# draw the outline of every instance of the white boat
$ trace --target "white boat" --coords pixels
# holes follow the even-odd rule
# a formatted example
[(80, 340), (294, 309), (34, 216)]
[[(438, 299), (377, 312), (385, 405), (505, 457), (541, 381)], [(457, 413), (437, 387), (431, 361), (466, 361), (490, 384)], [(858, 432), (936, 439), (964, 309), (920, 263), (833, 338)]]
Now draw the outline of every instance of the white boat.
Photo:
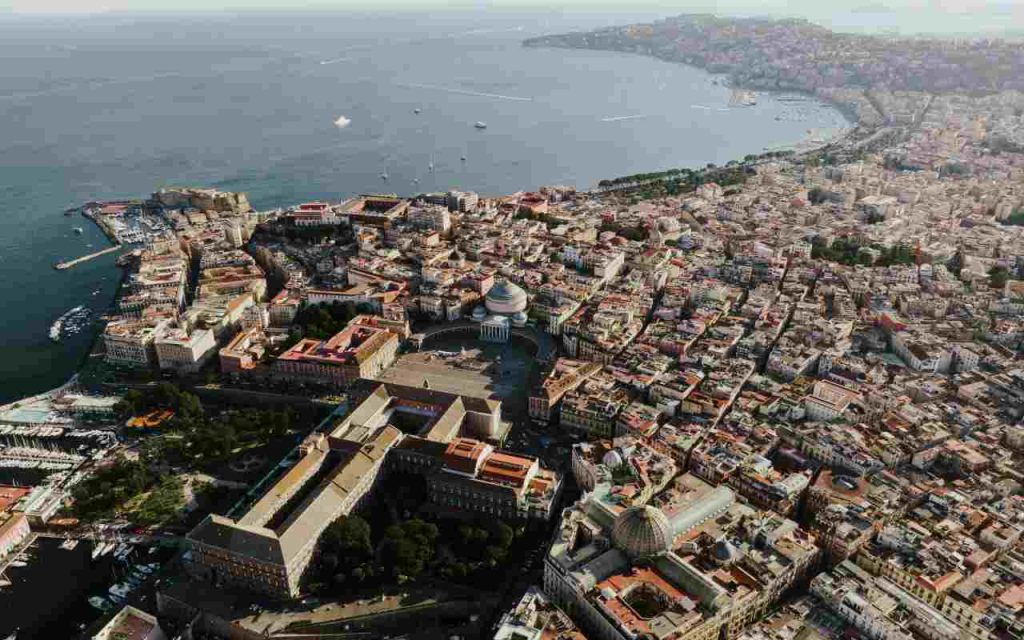
[(108, 591), (111, 602), (119, 603), (123, 602), (132, 590), (132, 586), (123, 583), (119, 583), (112, 586)]
[(109, 611), (113, 606), (110, 602), (103, 598), (99, 596), (93, 596), (88, 599), (89, 604), (95, 608), (103, 612)]
[(419, 114), (421, 113), (421, 109), (419, 108), (415, 108), (414, 111), (415, 114)]
[(75, 234), (80, 235), (84, 233), (84, 232), (83, 228), (79, 227), (75, 227), (74, 230)]
[(734, 90), (730, 98), (729, 106), (753, 106), (757, 104), (757, 98), (755, 93), (750, 91)]
[(70, 551), (75, 549), (79, 545), (79, 540), (72, 538), (70, 538), (61, 543), (60, 548), (64, 550)]
[(480, 129), (484, 129), (488, 128), (486, 123), (481, 121), (477, 121), (474, 126), (475, 128)]
[(92, 551), (92, 558), (96, 559), (105, 555), (110, 551), (112, 547), (112, 543), (100, 542), (95, 545)]

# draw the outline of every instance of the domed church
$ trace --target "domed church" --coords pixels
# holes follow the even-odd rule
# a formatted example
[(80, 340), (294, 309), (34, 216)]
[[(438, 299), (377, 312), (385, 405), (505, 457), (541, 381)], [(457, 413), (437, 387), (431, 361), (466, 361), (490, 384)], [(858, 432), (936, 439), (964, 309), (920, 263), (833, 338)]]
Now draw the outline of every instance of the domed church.
[(672, 528), (668, 518), (661, 510), (649, 505), (628, 508), (616, 517), (612, 530), (612, 541), (615, 546), (632, 559), (655, 556), (670, 551), (673, 540)]
[(520, 286), (503, 279), (496, 282), (485, 295), (485, 308), (477, 307), (473, 312), (472, 316), (473, 320), (481, 323), (480, 330), (480, 339), (492, 342), (508, 342), (512, 326), (521, 327), (526, 325), (528, 318), (526, 311), (528, 303), (528, 295)]

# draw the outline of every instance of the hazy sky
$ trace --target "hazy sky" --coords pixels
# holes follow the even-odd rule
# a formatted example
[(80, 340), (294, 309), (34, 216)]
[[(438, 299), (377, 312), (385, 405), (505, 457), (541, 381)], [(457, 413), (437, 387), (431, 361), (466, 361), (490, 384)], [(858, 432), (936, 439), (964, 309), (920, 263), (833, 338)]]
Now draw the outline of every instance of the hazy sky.
[(308, 11), (334, 11), (391, 12), (398, 10), (480, 12), (492, 10), (524, 10), (562, 13), (568, 17), (588, 13), (605, 17), (622, 15), (615, 22), (626, 23), (689, 12), (780, 17), (802, 17), (835, 30), (868, 33), (987, 35), (1009, 37), (1024, 37), (1024, 0), (0, 0), (0, 19), (35, 18), (66, 14), (82, 15), (127, 14), (199, 14), (211, 12), (238, 14), (248, 11), (286, 11), (293, 14)]
[(404, 8), (435, 9), (444, 7), (461, 8), (514, 8), (518, 7), (584, 9), (588, 8), (615, 9), (627, 12), (640, 6), (682, 11), (691, 8), (731, 11), (751, 11), (822, 14), (823, 6), (848, 10), (859, 6), (872, 9), (921, 10), (963, 13), (982, 11), (993, 6), (1006, 7), (1019, 4), (1021, 0), (829, 0), (751, 0), (534, 0), (240, 0), (0, 0), (0, 12), (12, 12), (18, 14), (61, 13), (83, 13), (164, 11), (183, 12), (216, 10), (329, 9)]

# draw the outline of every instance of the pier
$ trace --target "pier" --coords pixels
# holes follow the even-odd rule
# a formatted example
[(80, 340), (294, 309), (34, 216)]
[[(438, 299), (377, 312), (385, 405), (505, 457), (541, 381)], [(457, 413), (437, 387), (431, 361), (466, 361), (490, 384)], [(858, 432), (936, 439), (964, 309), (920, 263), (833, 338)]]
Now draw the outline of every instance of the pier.
[(60, 262), (54, 265), (54, 268), (58, 270), (63, 270), (71, 268), (79, 264), (107, 254), (120, 250), (122, 247), (121, 243), (111, 247), (85, 255), (69, 261)]

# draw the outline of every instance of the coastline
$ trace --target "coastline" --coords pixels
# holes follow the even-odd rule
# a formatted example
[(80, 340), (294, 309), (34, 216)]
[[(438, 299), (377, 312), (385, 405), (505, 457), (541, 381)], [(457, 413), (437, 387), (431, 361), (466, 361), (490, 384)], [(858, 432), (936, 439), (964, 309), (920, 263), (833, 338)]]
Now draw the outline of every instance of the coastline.
[[(78, 384), (81, 372), (90, 359), (97, 356), (104, 329), (99, 325), (88, 348), (80, 359), (78, 365), (66, 382), (56, 387), (14, 400), (0, 407), (2, 411), (22, 403), (43, 400)], [(89, 202), (77, 208), (83, 216), (89, 218), (104, 234), (112, 244), (109, 250), (125, 246), (117, 243), (116, 233), (108, 223), (89, 209), (98, 202)], [(840, 134), (813, 148), (793, 152), (790, 157), (799, 158), (845, 140), (860, 127), (842, 128)], [(116, 308), (121, 292), (121, 286), (130, 272), (129, 265), (115, 266), (120, 272), (119, 283), (113, 298), (104, 308), (108, 312)], [(599, 197), (604, 193), (596, 189), (584, 190), (592, 195)], [(783, 148), (791, 150), (793, 146), (800, 145), (799, 141)], [(737, 158), (736, 162), (742, 165), (749, 164)], [(778, 92), (793, 95), (797, 92)], [(763, 151), (755, 155), (759, 156), (769, 151)], [(782, 149), (776, 149), (771, 152), (777, 152)]]
[(547, 39), (551, 38), (578, 34), (561, 34), (553, 36), (542, 36), (522, 40), (522, 46), (528, 48), (541, 48), (607, 52), (631, 55), (654, 59), (695, 69), (724, 80), (723, 86), (731, 89), (760, 92), (778, 97), (788, 95), (814, 99), (838, 112), (850, 125), (842, 136), (838, 136), (829, 142), (837, 142), (855, 129), (867, 127), (856, 115), (849, 105), (806, 88), (794, 87), (779, 88), (765, 87), (739, 82), (731, 71), (717, 71), (709, 67), (700, 65), (651, 52), (646, 52), (623, 48), (579, 46)]
[[(94, 199), (75, 208), (84, 216), (88, 218), (97, 226), (112, 245), (116, 245), (117, 237), (114, 229), (94, 207), (101, 204)], [(813, 149), (802, 148), (801, 143), (805, 142), (806, 138), (794, 140), (783, 148), (794, 149), (799, 149), (798, 153), (812, 153), (823, 146), (827, 146), (842, 143), (852, 132), (854, 128), (843, 128), (835, 136), (831, 137), (822, 145)], [(102, 323), (98, 323), (99, 325), (89, 347), (85, 350), (76, 367), (71, 373), (76, 376), (97, 352), (97, 343), (102, 340)], [(119, 292), (115, 291), (114, 297), (104, 308), (108, 313), (116, 308)], [(775, 93), (782, 95), (788, 94), (814, 97), (813, 94), (804, 94), (794, 91), (780, 91)], [(764, 153), (765, 149), (755, 148), (750, 150), (750, 155), (758, 155)], [(688, 65), (712, 76), (721, 76), (708, 70)], [(131, 197), (119, 202), (133, 202), (138, 203), (140, 199)], [(121, 281), (129, 272), (126, 268), (121, 268)], [(660, 59), (666, 62), (675, 62), (670, 60), (645, 55), (642, 57)], [(657, 170), (657, 165), (652, 164), (651, 167), (642, 170)], [(583, 189), (596, 188), (596, 183), (583, 187)], [(734, 160), (742, 163), (742, 157), (734, 155)], [(846, 121), (850, 122), (845, 113), (839, 112)], [(367, 191), (373, 191), (372, 184), (366, 186)], [(525, 183), (521, 188), (530, 188)], [(301, 201), (297, 195), (295, 202)], [(617, 174), (610, 172), (605, 176)], [(617, 51), (617, 53), (629, 53), (622, 51)]]

